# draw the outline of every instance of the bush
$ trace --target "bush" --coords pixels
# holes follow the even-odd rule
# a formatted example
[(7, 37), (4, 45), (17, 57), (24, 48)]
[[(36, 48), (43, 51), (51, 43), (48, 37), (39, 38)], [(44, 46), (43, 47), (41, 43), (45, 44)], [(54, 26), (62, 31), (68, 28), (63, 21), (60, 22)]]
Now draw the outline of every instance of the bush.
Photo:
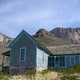
[(64, 74), (71, 74), (76, 73), (80, 73), (80, 65), (76, 65), (76, 66), (69, 68), (65, 68), (57, 70), (57, 72), (60, 72)]
[(62, 80), (79, 80), (75, 78), (77, 77), (73, 76), (65, 76), (60, 79)]

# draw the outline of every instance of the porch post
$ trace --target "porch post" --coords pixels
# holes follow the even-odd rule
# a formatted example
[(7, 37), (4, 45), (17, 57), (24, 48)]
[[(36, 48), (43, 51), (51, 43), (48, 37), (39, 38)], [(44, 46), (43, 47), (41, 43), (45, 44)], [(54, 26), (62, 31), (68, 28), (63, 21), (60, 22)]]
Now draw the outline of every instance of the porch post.
[(69, 62), (69, 67), (72, 67), (72, 61), (71, 57), (73, 56), (69, 55), (70, 63)]
[(65, 54), (64, 59), (64, 67), (66, 68), (67, 67), (66, 62), (66, 58), (67, 56)]
[(54, 69), (55, 67), (55, 55), (54, 57)]
[(74, 56), (74, 65), (76, 65), (75, 54)]
[(3, 70), (4, 64), (5, 56), (3, 54), (2, 63), (2, 72)]
[(79, 65), (80, 63), (80, 54), (79, 56)]

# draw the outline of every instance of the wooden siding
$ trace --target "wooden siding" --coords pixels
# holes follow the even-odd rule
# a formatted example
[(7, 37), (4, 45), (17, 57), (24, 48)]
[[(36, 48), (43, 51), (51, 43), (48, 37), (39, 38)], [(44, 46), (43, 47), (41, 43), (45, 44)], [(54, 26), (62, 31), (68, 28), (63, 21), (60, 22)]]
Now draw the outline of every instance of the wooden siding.
[[(31, 38), (26, 37), (25, 33), (23, 36), (22, 34), (22, 37), (17, 41), (15, 45), (11, 47), (10, 60), (10, 71), (12, 68), (12, 70), (16, 68), (16, 69), (20, 69), (18, 71), (23, 69), (24, 67), (24, 69), (31, 68), (35, 68), (36, 66), (36, 45), (29, 39)], [(20, 55), (20, 48), (22, 47), (26, 47), (26, 59), (22, 65), (20, 62), (20, 57), (19, 59)]]
[(48, 67), (48, 54), (47, 53), (43, 51), (38, 48), (37, 49), (37, 56), (36, 54), (37, 58), (37, 61), (36, 59), (37, 63), (37, 71), (41, 71), (47, 69)]

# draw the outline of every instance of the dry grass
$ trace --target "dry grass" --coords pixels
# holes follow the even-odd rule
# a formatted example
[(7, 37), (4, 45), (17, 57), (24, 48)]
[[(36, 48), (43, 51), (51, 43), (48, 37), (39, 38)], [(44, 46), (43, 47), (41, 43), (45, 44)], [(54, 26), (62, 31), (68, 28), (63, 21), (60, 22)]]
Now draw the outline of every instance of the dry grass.
[[(3, 75), (0, 80), (59, 80), (58, 77), (57, 73), (56, 72), (52, 72), (50, 71), (48, 72), (39, 72), (35, 74), (29, 75), (19, 75), (9, 76)], [(3, 78), (7, 77), (6, 78), (6, 79)]]
[(55, 80), (57, 77), (57, 73), (55, 72), (48, 72), (46, 73), (38, 73), (34, 75), (35, 74), (31, 75), (22, 75), (24, 76), (20, 75), (18, 76), (14, 76), (10, 77), (13, 78), (9, 80)]

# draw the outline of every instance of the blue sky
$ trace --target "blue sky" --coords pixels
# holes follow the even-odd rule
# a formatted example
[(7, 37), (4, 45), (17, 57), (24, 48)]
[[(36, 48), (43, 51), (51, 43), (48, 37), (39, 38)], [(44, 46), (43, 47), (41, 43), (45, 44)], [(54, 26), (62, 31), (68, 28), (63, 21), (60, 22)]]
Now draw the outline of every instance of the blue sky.
[(14, 37), (23, 29), (24, 29), (31, 34), (34, 34), (37, 30), (41, 28), (46, 28), (44, 29), (50, 30), (56, 27), (61, 26), (62, 26), (62, 23), (65, 27), (69, 26), (67, 27), (72, 27), (76, 26), (79, 27), (80, 25), (80, 0), (0, 0), (0, 32), (1, 32), (10, 36)]

